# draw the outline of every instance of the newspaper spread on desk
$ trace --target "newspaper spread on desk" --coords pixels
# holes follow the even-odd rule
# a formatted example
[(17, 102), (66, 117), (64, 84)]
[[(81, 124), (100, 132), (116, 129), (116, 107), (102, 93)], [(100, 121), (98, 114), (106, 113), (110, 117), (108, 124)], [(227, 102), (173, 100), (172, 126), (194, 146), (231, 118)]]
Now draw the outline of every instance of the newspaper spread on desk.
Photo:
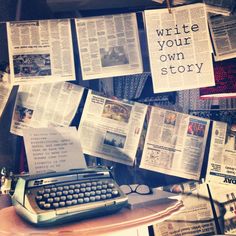
[(211, 33), (215, 54), (214, 56), (216, 61), (224, 60), (236, 57), (236, 42), (235, 38), (236, 32), (236, 15), (229, 16), (217, 15), (209, 15), (208, 19), (210, 31)]
[(147, 108), (147, 105), (139, 103), (111, 99), (98, 95), (90, 90), (89, 90), (80, 123), (78, 130), (78, 134), (81, 139), (82, 148), (84, 153), (112, 161), (130, 165), (134, 163), (136, 152), (137, 150)]
[(145, 141), (140, 167), (145, 169), (176, 176), (184, 178), (198, 180), (200, 176), (203, 160), (207, 137), (209, 128), (210, 120), (168, 110), (157, 107), (151, 107), (146, 138)]
[(222, 122), (214, 121), (213, 124), (211, 141), (210, 148), (208, 164), (206, 177), (206, 181), (212, 183), (216, 183), (224, 185), (229, 185), (233, 187), (236, 183), (236, 132), (235, 125), (230, 126), (226, 123)]
[(71, 122), (74, 117), (81, 100), (84, 88), (74, 84), (66, 82), (56, 82), (58, 83), (39, 84), (27, 85), (29, 84), (20, 85), (18, 91), (14, 108), (10, 131), (11, 133), (22, 136), (23, 134), (23, 129), (31, 127), (32, 128), (50, 127), (63, 126), (69, 126)]
[(8, 39), (9, 55), (11, 78), (11, 82), (17, 84), (37, 82), (40, 83), (54, 81), (52, 82), (62, 81), (75, 80), (75, 74), (73, 54), (72, 40), (70, 20), (68, 19), (62, 19), (56, 20), (39, 20), (31, 21), (11, 22), (7, 22), (7, 35)]
[[(190, 182), (179, 185), (178, 184), (171, 186), (173, 192), (178, 193), (181, 197), (183, 204), (186, 207), (169, 218), (169, 219), (154, 225), (154, 232), (155, 236), (164, 236), (168, 235), (173, 236), (181, 236), (186, 235), (190, 236), (211, 235), (215, 235), (217, 232), (215, 223), (208, 192), (206, 184), (200, 184), (196, 182)], [(166, 190), (165, 187), (162, 189)]]
[(193, 4), (171, 8), (171, 15), (167, 9), (144, 10), (144, 13), (150, 63), (154, 93), (159, 93), (173, 91), (211, 86), (215, 85), (212, 60), (212, 48), (207, 23), (207, 18), (205, 4), (198, 3), (200, 4)]
[(221, 232), (222, 235), (236, 235), (236, 197), (235, 199), (236, 193), (236, 187), (232, 186), (220, 186), (217, 184), (211, 183), (210, 182), (209, 187), (213, 201), (214, 202), (219, 203), (216, 205), (215, 203), (215, 208), (217, 217)]
[(128, 13), (126, 14), (121, 14), (74, 19), (75, 21), (81, 64), (82, 74), (83, 80), (93, 79), (141, 73), (143, 71), (137, 23), (136, 14), (134, 13)]

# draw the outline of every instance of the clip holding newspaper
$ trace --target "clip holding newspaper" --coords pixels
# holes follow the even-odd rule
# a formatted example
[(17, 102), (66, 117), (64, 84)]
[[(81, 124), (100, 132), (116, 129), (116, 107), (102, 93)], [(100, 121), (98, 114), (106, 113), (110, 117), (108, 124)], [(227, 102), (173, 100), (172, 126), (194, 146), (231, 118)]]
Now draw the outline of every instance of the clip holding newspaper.
[(95, 91), (89, 90), (80, 123), (78, 129), (78, 134), (81, 139), (81, 145), (84, 153), (95, 157), (99, 157), (108, 160), (128, 165), (133, 165), (140, 138), (145, 116), (148, 106), (140, 103), (117, 100), (98, 95)]
[(210, 122), (210, 120), (185, 114), (156, 107), (151, 107), (150, 112), (147, 131), (140, 167), (141, 168), (166, 174), (180, 177), (188, 179), (199, 180), (201, 172), (207, 138)]
[(75, 73), (73, 53), (72, 39), (70, 19), (55, 19), (51, 20), (41, 20), (29, 21), (7, 22), (7, 32), (9, 56), (10, 65), (11, 83), (16, 84), (29, 83), (42, 83), (64, 81), (70, 81), (75, 80)]
[(138, 30), (136, 15), (135, 13), (127, 13), (125, 14), (119, 14), (75, 19), (76, 30), (77, 34), (79, 54), (80, 54), (81, 66), (83, 80), (95, 79), (102, 78), (142, 73), (143, 69), (141, 53)]
[(147, 35), (148, 46), (154, 93), (158, 93), (211, 86), (215, 85), (214, 80), (213, 65), (211, 51), (212, 53), (210, 38), (208, 30), (205, 4), (198, 3), (200, 4), (192, 4), (184, 6), (171, 8), (171, 13), (170, 15), (166, 9), (146, 10), (144, 12), (145, 24)]

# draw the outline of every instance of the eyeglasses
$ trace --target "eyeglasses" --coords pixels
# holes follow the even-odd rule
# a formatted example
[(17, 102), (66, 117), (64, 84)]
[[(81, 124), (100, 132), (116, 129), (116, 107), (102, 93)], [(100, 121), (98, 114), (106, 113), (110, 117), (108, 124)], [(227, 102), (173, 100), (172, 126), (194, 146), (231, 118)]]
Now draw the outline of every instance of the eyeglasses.
[(121, 185), (120, 188), (126, 195), (133, 193), (138, 193), (136, 194), (145, 195), (151, 194), (153, 193), (152, 189), (148, 186), (143, 184), (133, 184), (131, 185)]

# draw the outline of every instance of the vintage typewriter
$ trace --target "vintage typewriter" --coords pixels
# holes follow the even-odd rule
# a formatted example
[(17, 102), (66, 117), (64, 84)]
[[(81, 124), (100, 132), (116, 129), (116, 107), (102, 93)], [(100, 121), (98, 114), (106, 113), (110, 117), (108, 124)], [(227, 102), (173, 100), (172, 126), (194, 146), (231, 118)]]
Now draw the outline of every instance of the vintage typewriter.
[(127, 204), (128, 200), (127, 196), (123, 193), (113, 178), (111, 172), (106, 168), (90, 168), (86, 169), (71, 170), (64, 172), (58, 172), (35, 175), (31, 175), (19, 177), (16, 186), (14, 194), (12, 197), (12, 202), (16, 209), (17, 213), (28, 221), (36, 225), (43, 226), (51, 226), (55, 224), (59, 224), (76, 220), (88, 218), (111, 213), (119, 210)]

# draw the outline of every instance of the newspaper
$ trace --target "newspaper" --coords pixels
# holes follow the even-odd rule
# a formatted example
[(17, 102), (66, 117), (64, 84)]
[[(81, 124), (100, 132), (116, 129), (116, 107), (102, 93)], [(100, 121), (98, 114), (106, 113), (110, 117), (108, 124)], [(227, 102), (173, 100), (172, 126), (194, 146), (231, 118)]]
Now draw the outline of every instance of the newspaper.
[(235, 218), (236, 212), (236, 197), (235, 199), (236, 193), (236, 187), (230, 186), (220, 186), (217, 184), (211, 183), (210, 182), (209, 187), (213, 201), (217, 203), (217, 206), (215, 203), (215, 208), (217, 216), (218, 221), (222, 235), (236, 235), (236, 216)]
[(150, 59), (150, 63), (154, 92), (157, 93), (212, 86), (215, 85), (214, 80), (213, 66), (211, 53), (212, 49), (208, 30), (205, 4), (198, 3), (190, 5), (172, 8), (170, 15), (166, 9), (148, 10), (144, 11), (145, 20), (145, 24), (147, 32), (148, 47)]
[(100, 96), (89, 90), (78, 130), (78, 134), (81, 139), (81, 143), (83, 151), (86, 154), (112, 161), (122, 163), (128, 165), (132, 165), (134, 161), (139, 142), (140, 137), (146, 112), (147, 106), (143, 104), (112, 99)]
[(209, 21), (208, 19), (210, 31), (212, 38), (214, 50), (214, 56), (216, 61), (224, 60), (236, 57), (236, 26), (236, 15), (229, 16), (217, 15), (209, 15)]
[(195, 184), (195, 189), (191, 189), (188, 193), (182, 186), (186, 187), (187, 183), (183, 185), (174, 185), (173, 188), (180, 189), (179, 195), (182, 196), (182, 200), (185, 207), (183, 210), (172, 216), (167, 220), (154, 225), (154, 236), (167, 236), (165, 235), (173, 236), (178, 236), (189, 235), (187, 236), (213, 235), (217, 234), (216, 226), (215, 223), (208, 192), (206, 184), (190, 183), (191, 185)]
[(84, 88), (74, 84), (66, 82), (56, 82), (58, 83), (39, 84), (27, 85), (29, 84), (20, 85), (18, 91), (14, 108), (10, 131), (11, 133), (22, 136), (23, 135), (22, 131), (26, 128), (54, 127), (57, 126), (69, 126), (76, 112), (82, 97), (83, 92)]
[(0, 119), (1, 117), (3, 112), (9, 98), (12, 88), (12, 86), (10, 82), (10, 73), (8, 63), (6, 65), (4, 62), (4, 65), (0, 65), (2, 68), (0, 70)]
[(75, 80), (75, 74), (73, 53), (72, 40), (70, 21), (69, 19), (62, 19), (56, 20), (39, 20), (33, 21), (11, 22), (7, 22), (7, 31), (11, 79), (12, 83), (17, 84), (37, 82), (41, 83), (43, 82)]
[(205, 3), (207, 7), (207, 11), (216, 14), (229, 15), (234, 11), (235, 4), (235, 0), (204, 0), (204, 4)]
[(213, 124), (211, 141), (210, 148), (208, 164), (206, 177), (206, 181), (210, 183), (218, 183), (218, 184), (234, 186), (236, 183), (236, 133), (235, 124), (231, 126), (224, 122), (214, 121)]
[(29, 169), (29, 174), (34, 174), (45, 173), (55, 171), (66, 171), (71, 169), (82, 168), (86, 168), (86, 164), (85, 160), (77, 133), (76, 127), (58, 127), (56, 128), (32, 128), (23, 130), (23, 135), (27, 158), (27, 161)]
[(156, 107), (151, 107), (150, 115), (146, 137), (140, 167), (145, 169), (188, 179), (199, 180), (203, 161), (206, 142), (209, 128), (210, 120), (205, 119), (192, 116)]
[(83, 80), (93, 79), (116, 76), (141, 73), (143, 69), (142, 65), (142, 61), (140, 48), (136, 14), (134, 13), (129, 13), (125, 14), (121, 14), (75, 19), (76, 30), (77, 34), (82, 73)]

